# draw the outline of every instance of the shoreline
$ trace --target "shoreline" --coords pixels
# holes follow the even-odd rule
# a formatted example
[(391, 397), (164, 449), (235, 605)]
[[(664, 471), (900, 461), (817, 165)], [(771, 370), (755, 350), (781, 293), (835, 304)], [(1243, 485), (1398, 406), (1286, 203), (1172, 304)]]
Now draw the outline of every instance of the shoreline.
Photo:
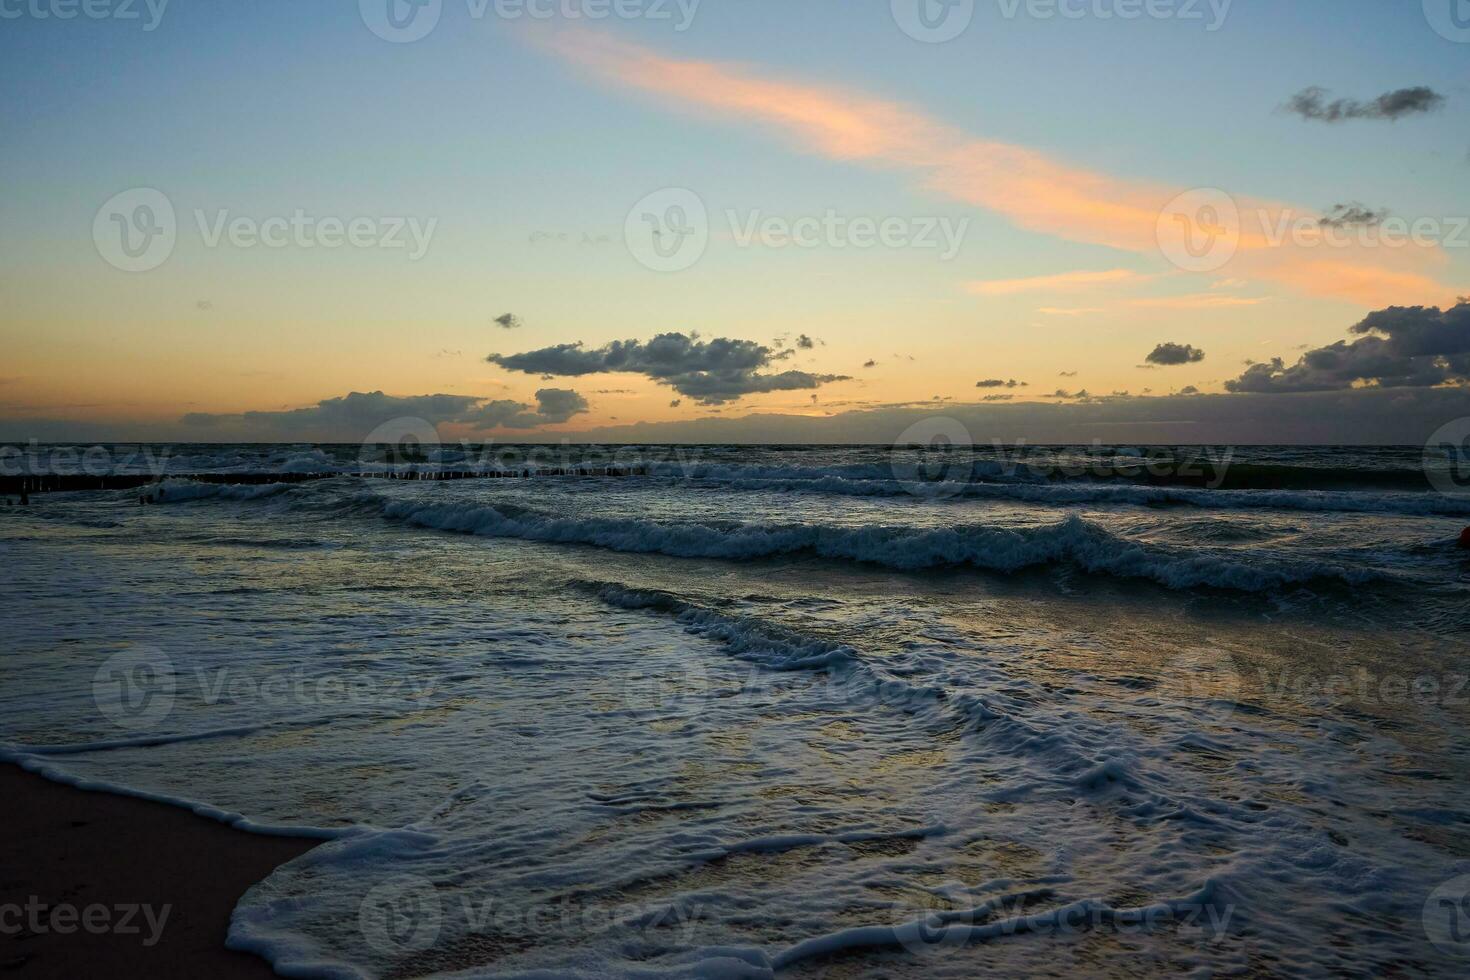
[(169, 804), (61, 784), (7, 761), (0, 763), (0, 795), (6, 799), (6, 833), (0, 837), (0, 968), (24, 980), (94, 976), (150, 978), (173, 976), (209, 976), (213, 980), (259, 980), (277, 975), (264, 959), (225, 947), (231, 915), (239, 896), (278, 867), (322, 843), (322, 839), (251, 834)]

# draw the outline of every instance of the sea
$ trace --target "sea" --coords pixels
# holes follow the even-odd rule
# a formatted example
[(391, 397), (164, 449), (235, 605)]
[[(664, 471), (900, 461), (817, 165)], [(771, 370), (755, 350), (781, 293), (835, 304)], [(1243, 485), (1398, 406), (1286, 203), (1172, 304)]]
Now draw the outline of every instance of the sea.
[(686, 446), (30, 445), (0, 451), (5, 472), (151, 474), (148, 485), (43, 493), (0, 503), (0, 756), (60, 781), (167, 801), (258, 834), (305, 834), (323, 843), (249, 889), (235, 908), (228, 941), (295, 977), (781, 978), (1039, 976), (1466, 976), (1470, 962), (1470, 552), (1455, 546), (1470, 517), (1470, 464), (1450, 447)]

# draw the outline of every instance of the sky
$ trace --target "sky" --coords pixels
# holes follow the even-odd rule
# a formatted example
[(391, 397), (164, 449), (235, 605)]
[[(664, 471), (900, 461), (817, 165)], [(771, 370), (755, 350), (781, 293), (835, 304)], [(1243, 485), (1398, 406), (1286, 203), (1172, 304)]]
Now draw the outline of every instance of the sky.
[(1062, 441), (1418, 441), (1470, 408), (1470, 136), (1470, 2), (1456, 0), (897, 0), (856, 4), (784, 0), (382, 0), (312, 4), (278, 0), (0, 0), (0, 350), (0, 439), (356, 440), (393, 417), (424, 417), (446, 437), (517, 441), (887, 441), (920, 418), (950, 414), (999, 437)]

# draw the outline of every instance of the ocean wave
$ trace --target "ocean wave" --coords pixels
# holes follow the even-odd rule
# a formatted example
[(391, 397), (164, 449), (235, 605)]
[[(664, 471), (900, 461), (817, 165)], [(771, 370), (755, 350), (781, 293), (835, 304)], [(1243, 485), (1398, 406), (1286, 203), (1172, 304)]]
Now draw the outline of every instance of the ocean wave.
[(1086, 504), (1156, 506), (1189, 506), (1212, 509), (1248, 509), (1453, 516), (1470, 515), (1470, 499), (1423, 492), (1370, 492), (1343, 490), (1231, 489), (1155, 486), (1114, 482), (1049, 482), (1033, 477), (1013, 477), (1007, 480), (994, 473), (975, 474), (970, 480), (951, 479), (927, 481), (897, 477), (886, 467), (795, 468), (730, 466), (691, 467), (686, 472), (670, 465), (653, 469), (655, 475), (687, 480), (696, 486), (747, 491), (864, 497), (911, 497), (927, 501), (994, 499), (1058, 506)]
[[(143, 490), (153, 503), (178, 503), (209, 499), (245, 501), (260, 499), (273, 496), (294, 488), (297, 484), (285, 483), (244, 484), (206, 483), (168, 478), (156, 487)], [(118, 491), (123, 496), (131, 496), (135, 491)]]
[(1205, 554), (1182, 554), (1131, 542), (1074, 515), (1050, 526), (1007, 528), (978, 525), (944, 527), (786, 525), (661, 522), (630, 518), (593, 518), (550, 515), (519, 508), (383, 499), (380, 510), (385, 517), (422, 527), (484, 536), (594, 546), (630, 553), (655, 553), (678, 557), (742, 560), (801, 554), (870, 564), (907, 571), (968, 567), (1003, 573), (1067, 563), (1090, 573), (1149, 580), (1173, 589), (1204, 587), (1246, 592), (1264, 592), (1321, 579), (1357, 583), (1383, 577), (1378, 573), (1305, 560), (1264, 564)]
[(777, 628), (748, 617), (732, 617), (663, 591), (635, 588), (617, 583), (578, 580), (571, 584), (591, 593), (610, 605), (632, 610), (648, 609), (673, 616), (688, 632), (721, 642), (737, 657), (754, 661), (771, 668), (781, 670), (823, 669), (853, 664), (858, 660), (851, 647)]

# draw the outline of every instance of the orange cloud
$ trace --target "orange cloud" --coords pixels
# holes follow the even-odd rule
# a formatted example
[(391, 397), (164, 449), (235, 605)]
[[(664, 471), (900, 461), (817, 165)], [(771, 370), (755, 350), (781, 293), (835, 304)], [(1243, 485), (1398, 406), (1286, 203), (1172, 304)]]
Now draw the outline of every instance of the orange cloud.
[(1151, 277), (1123, 269), (1095, 272), (1083, 271), (1015, 279), (978, 281), (966, 283), (966, 290), (977, 295), (1006, 295), (1034, 291), (1047, 291), (1051, 292), (1095, 286), (1144, 281)]
[(1229, 308), (1256, 305), (1267, 301), (1265, 297), (1241, 297), (1217, 294), (1204, 293), (1178, 296), (1142, 298), (1131, 301), (1130, 305), (1145, 308), (1176, 309), (1200, 309)]
[[(678, 106), (773, 127), (804, 150), (841, 160), (912, 170), (921, 187), (1004, 215), (1019, 227), (1073, 241), (1104, 245), (1140, 254), (1161, 255), (1160, 217), (1184, 188), (1108, 176), (1061, 162), (1029, 148), (975, 138), (909, 107), (831, 86), (766, 78), (751, 66), (673, 59), (613, 37), (582, 30), (564, 30), (540, 36), (545, 48), (605, 79), (637, 89)], [(1452, 303), (1454, 293), (1427, 273), (1447, 261), (1439, 248), (1307, 247), (1279, 234), (1285, 217), (1314, 222), (1316, 212), (1238, 196), (1230, 200), (1240, 215), (1225, 228), (1237, 242), (1230, 261), (1205, 271), (1280, 283), (1308, 294), (1374, 306), (1413, 302)]]

